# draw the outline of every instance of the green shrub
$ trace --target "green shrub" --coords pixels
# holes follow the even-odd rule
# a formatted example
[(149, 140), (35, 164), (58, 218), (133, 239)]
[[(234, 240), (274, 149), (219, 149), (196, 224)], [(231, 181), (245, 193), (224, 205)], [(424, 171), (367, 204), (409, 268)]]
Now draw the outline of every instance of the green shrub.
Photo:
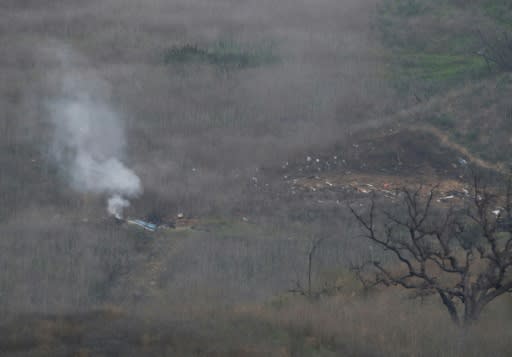
[(175, 46), (168, 50), (164, 55), (164, 62), (167, 64), (202, 64), (215, 66), (222, 69), (239, 69), (255, 67), (272, 64), (278, 62), (278, 57), (274, 52), (274, 48), (273, 44), (264, 44), (252, 47), (246, 47), (232, 41), (220, 41), (207, 48), (202, 48), (195, 44), (188, 44)]
[(208, 57), (208, 52), (205, 50), (200, 48), (196, 45), (188, 44), (180, 46), (175, 46), (166, 52), (164, 56), (164, 61), (167, 63), (181, 63), (202, 62), (206, 61)]

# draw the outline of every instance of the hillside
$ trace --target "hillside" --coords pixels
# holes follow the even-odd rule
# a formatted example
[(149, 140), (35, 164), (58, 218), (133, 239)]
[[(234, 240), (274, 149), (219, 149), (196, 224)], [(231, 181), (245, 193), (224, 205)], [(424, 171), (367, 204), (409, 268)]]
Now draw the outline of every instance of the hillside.
[[(406, 189), (414, 190), (423, 203), (435, 189), (434, 217), (462, 211), (479, 199), (472, 186), (476, 174), (493, 194), (501, 194), (512, 165), (512, 38), (512, 5), (503, 0), (357, 0), (279, 1), (185, 0), (3, 1), (0, 7), (0, 105), (0, 313), (0, 354), (16, 356), (320, 356), (507, 356), (511, 347), (511, 296), (505, 293), (484, 311), (479, 322), (460, 330), (452, 325), (439, 298), (430, 291), (422, 295), (400, 287), (366, 286), (356, 268), (365, 261), (392, 263), (392, 256), (365, 238), (352, 210), (367, 212), (373, 203), (398, 213)], [(474, 225), (468, 225), (468, 234), (479, 235)], [(507, 239), (512, 232), (498, 232)]]
[[(511, 29), (512, 11), (509, 3), (501, 1), (476, 1), (466, 2), (441, 0), (427, 3), (418, 1), (383, 1), (377, 22), (383, 41), (390, 50), (385, 54), (390, 60), (390, 79), (397, 91), (403, 95), (408, 102), (426, 104), (426, 108), (404, 119), (402, 125), (416, 127), (430, 126), (442, 131), (451, 142), (461, 146), (481, 159), (508, 167), (510, 162), (507, 154), (511, 144), (510, 130), (511, 110), (508, 100), (511, 88), (511, 78), (508, 72), (511, 53), (507, 48), (510, 42), (507, 36)], [(495, 60), (502, 57), (504, 62)]]

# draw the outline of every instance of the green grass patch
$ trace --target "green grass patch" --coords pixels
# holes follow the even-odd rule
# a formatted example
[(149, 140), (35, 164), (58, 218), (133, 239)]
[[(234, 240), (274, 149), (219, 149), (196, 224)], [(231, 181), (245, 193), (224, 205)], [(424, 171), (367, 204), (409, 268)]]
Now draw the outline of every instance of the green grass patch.
[(398, 62), (402, 70), (403, 74), (416, 78), (429, 79), (442, 81), (446, 81), (454, 79), (461, 79), (465, 77), (478, 75), (487, 69), (485, 61), (480, 56), (469, 56), (445, 54), (413, 53), (405, 53), (398, 57)]
[(446, 54), (412, 53), (405, 51), (395, 57), (392, 75), (392, 80), (396, 88), (400, 91), (409, 91), (414, 88), (421, 88), (425, 95), (429, 96), (466, 80), (477, 79), (482, 77), (489, 72), (486, 62), (480, 56), (470, 56)]
[(512, 29), (512, 2), (508, 0), (491, 0), (493, 1), (488, 1), (483, 5), (483, 9), (485, 14), (493, 19), (501, 25)]
[(274, 64), (279, 62), (279, 58), (276, 53), (274, 44), (270, 42), (266, 42), (255, 45), (248, 46), (232, 41), (220, 41), (209, 47), (201, 47), (196, 44), (189, 44), (174, 46), (164, 53), (164, 62), (167, 64), (196, 64), (211, 65), (223, 69), (240, 69), (257, 67)]
[[(463, 85), (467, 80), (479, 79), (507, 69), (501, 64), (488, 63), (477, 53), (486, 46), (474, 22), (489, 23), (496, 28), (498, 34), (509, 28), (503, 25), (512, 25), (512, 2), (503, 0), (482, 0), (465, 4), (454, 0), (434, 0), (430, 1), (410, 0), (380, 0), (376, 21), (381, 41), (387, 49), (391, 65), (389, 75), (391, 82), (399, 94), (416, 94), (420, 97), (426, 98), (457, 86)], [(491, 43), (496, 42), (496, 46), (505, 46), (506, 42), (489, 30), (486, 35)], [(473, 22), (454, 21), (458, 18), (465, 19), (473, 19)]]

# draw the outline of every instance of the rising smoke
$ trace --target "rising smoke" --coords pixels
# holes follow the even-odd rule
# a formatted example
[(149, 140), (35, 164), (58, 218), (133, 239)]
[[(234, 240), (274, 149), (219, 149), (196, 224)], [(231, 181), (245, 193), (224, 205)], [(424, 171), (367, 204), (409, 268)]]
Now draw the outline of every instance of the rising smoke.
[(57, 164), (73, 188), (81, 192), (88, 192), (109, 195), (107, 208), (110, 214), (122, 219), (122, 210), (130, 205), (127, 199), (137, 197), (142, 191), (140, 178), (122, 162), (125, 150), (125, 138), (123, 124), (119, 114), (108, 102), (109, 92), (109, 84), (94, 71), (75, 59), (80, 57), (68, 48), (60, 48), (58, 54), (60, 63), (58, 96), (49, 102), (50, 115), (55, 131), (52, 152)]
[(118, 219), (122, 219), (123, 217), (122, 213), (125, 208), (129, 207), (130, 204), (129, 201), (123, 198), (119, 195), (116, 194), (111, 197), (108, 200), (107, 208), (109, 213), (113, 215)]

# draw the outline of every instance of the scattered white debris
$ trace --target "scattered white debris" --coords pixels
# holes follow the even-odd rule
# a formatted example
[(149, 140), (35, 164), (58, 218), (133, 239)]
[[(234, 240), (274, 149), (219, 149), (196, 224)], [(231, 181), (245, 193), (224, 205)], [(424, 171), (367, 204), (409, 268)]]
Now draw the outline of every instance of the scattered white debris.
[(465, 166), (469, 163), (463, 158), (459, 157), (458, 156), (457, 160), (460, 165)]

